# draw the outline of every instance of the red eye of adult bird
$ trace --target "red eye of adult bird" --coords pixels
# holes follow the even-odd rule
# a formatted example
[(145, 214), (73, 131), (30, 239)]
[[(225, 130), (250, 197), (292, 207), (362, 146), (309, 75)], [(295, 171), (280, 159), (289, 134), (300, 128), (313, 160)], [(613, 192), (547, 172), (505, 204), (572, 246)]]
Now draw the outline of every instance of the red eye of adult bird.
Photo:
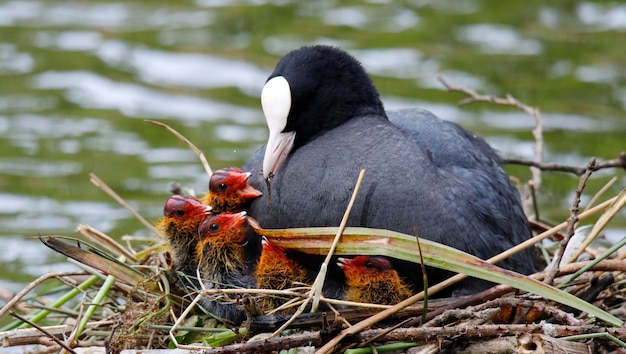
[(156, 225), (158, 234), (167, 240), (170, 246), (173, 260), (174, 269), (181, 271), (185, 271), (192, 268), (196, 268), (194, 257), (196, 246), (198, 239), (198, 227), (203, 219), (210, 214), (211, 208), (202, 203), (199, 199), (189, 196), (174, 195), (167, 200), (164, 209), (164, 216)]
[[(261, 254), (256, 271), (256, 284), (257, 288), (263, 289), (284, 290), (298, 286), (297, 283), (310, 283), (311, 281), (308, 271), (295, 260), (291, 251), (272, 243), (263, 236)], [(288, 299), (275, 296), (266, 296), (262, 298), (261, 307), (265, 313), (269, 312), (283, 304)], [(291, 308), (277, 313), (281, 314), (286, 314), (293, 313), (296, 308)]]
[[(212, 214), (203, 220), (198, 229), (200, 239), (196, 246), (195, 257), (203, 283), (207, 289), (242, 288), (254, 288), (255, 282), (248, 265), (244, 248), (246, 241), (246, 212), (233, 213), (229, 212), (223, 212), (219, 214)], [(245, 314), (236, 307), (236, 302), (235, 298), (217, 299), (204, 297), (200, 303), (208, 312), (221, 319), (237, 324), (241, 323), (245, 318)]]
[(380, 257), (358, 256), (352, 259), (339, 258), (337, 264), (344, 272), (346, 279), (346, 287), (344, 291), (344, 299), (348, 301), (388, 305), (397, 303), (411, 296), (412, 292), (409, 286), (400, 277), (388, 259)]
[(241, 211), (248, 202), (262, 195), (262, 193), (247, 183), (251, 173), (243, 172), (240, 168), (233, 167), (216, 170), (211, 177), (209, 184), (209, 190), (203, 199), (204, 204), (211, 205), (214, 213), (227, 212), (233, 212)]

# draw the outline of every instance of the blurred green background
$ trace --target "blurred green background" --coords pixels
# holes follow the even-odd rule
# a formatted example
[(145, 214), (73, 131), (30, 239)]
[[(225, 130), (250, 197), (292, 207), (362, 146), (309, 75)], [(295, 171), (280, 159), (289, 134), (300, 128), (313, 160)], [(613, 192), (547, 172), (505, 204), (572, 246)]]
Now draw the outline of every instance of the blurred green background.
[[(3, 243), (0, 258), (0, 287), (14, 291), (49, 270), (74, 268), (34, 239), (35, 235), (73, 235), (77, 224), (89, 224), (117, 238), (123, 235), (151, 235), (150, 231), (89, 181), (88, 172), (94, 172), (150, 220), (160, 217), (172, 180), (203, 193), (208, 180), (196, 156), (164, 129), (143, 123), (144, 119), (160, 120), (174, 127), (203, 150), (213, 168), (239, 165), (266, 140), (267, 133), (259, 101), (260, 90), (277, 60), (290, 50), (312, 43), (338, 44), (361, 60), (372, 76), (388, 108), (422, 107), (480, 134), (506, 157), (533, 158), (532, 118), (512, 109), (486, 104), (456, 107), (463, 95), (446, 91), (436, 79), (441, 74), (451, 83), (501, 97), (507, 93), (542, 110), (546, 140), (545, 161), (584, 166), (591, 155), (603, 160), (615, 158), (626, 146), (626, 5), (621, 2), (432, 0), (396, 1), (183, 0), (177, 1), (0, 0), (0, 239)], [(547, 172), (539, 202), (543, 215), (559, 222), (565, 220), (579, 178), (563, 173)], [(595, 174), (586, 191), (583, 203), (615, 174), (620, 179), (606, 195), (610, 197), (626, 186), (625, 171), (608, 170)], [(609, 235), (620, 238), (626, 235), (626, 212), (609, 226)], [(509, 172), (523, 183), (531, 177), (527, 167), (507, 166)]]

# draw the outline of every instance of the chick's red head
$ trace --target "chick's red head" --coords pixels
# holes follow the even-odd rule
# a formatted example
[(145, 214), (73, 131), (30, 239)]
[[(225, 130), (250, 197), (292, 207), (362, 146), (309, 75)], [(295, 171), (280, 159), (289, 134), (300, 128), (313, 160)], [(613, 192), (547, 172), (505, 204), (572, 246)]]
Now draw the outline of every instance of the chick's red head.
[(263, 269), (274, 269), (281, 268), (287, 271), (289, 270), (298, 268), (299, 264), (292, 258), (291, 251), (267, 240), (264, 236), (262, 239), (262, 251), (257, 268), (258, 272), (263, 272)]
[(174, 223), (179, 228), (191, 228), (196, 229), (202, 220), (204, 218), (211, 213), (211, 208), (206, 206), (197, 198), (190, 196), (174, 195), (167, 200), (164, 209), (164, 217), (160, 223), (165, 226), (170, 223)]
[(339, 258), (337, 265), (344, 271), (348, 286), (358, 286), (380, 280), (387, 279), (391, 277), (398, 277), (397, 273), (390, 262), (390, 261), (382, 257), (358, 256), (352, 259), (346, 258)]
[(230, 167), (216, 170), (211, 177), (209, 184), (209, 191), (224, 198), (235, 199), (239, 200), (240, 203), (244, 203), (249, 200), (256, 198), (262, 195), (262, 193), (247, 183), (250, 176), (250, 172), (244, 172), (240, 169), (235, 167)]
[(246, 211), (236, 213), (226, 212), (210, 215), (201, 222), (198, 228), (198, 233), (200, 237), (199, 252), (207, 244), (217, 247), (229, 244), (240, 244), (245, 240), (246, 228)]

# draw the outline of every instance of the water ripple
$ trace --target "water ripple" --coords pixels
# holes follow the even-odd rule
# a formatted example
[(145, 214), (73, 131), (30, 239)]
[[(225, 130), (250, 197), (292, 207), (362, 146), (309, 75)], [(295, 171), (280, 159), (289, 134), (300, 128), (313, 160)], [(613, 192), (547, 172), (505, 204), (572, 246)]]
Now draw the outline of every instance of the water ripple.
[(19, 176), (32, 178), (33, 177), (60, 177), (78, 174), (82, 171), (82, 166), (80, 163), (72, 161), (63, 161), (51, 162), (45, 159), (29, 158), (21, 157), (23, 158), (4, 158), (0, 159), (0, 170), (4, 176), (5, 175)]
[(102, 37), (100, 33), (92, 31), (63, 31), (59, 32), (40, 32), (36, 34), (34, 41), (35, 45), (42, 48), (54, 48), (66, 51), (86, 51), (98, 48), (102, 41)]
[(223, 118), (229, 118), (241, 123), (253, 123), (259, 121), (260, 111), (224, 103), (196, 97), (177, 94), (168, 94), (134, 84), (114, 81), (87, 71), (71, 71), (67, 72), (53, 71), (48, 71), (34, 77), (33, 82), (34, 86), (41, 89), (67, 89), (66, 99), (86, 108), (115, 109), (127, 116), (139, 118), (180, 118), (184, 120), (206, 120), (211, 121)]
[(247, 62), (227, 58), (223, 58), (196, 53), (176, 53), (153, 50), (141, 47), (131, 48), (117, 41), (106, 45), (96, 52), (107, 62), (124, 67), (129, 67), (133, 70), (138, 72), (141, 80), (150, 83), (168, 84), (189, 87), (211, 88), (230, 87), (237, 87), (251, 96), (258, 97), (269, 71)]
[(577, 5), (577, 14), (582, 23), (595, 27), (598, 30), (621, 30), (626, 29), (626, 5), (622, 4), (614, 3), (600, 4), (588, 2), (583, 2)]
[(456, 31), (458, 38), (463, 41), (478, 44), (484, 53), (495, 54), (537, 55), (541, 53), (543, 49), (541, 44), (538, 40), (532, 39), (523, 39), (513, 27), (496, 24), (476, 24), (474, 25), (468, 25), (459, 27)]
[(11, 74), (26, 73), (31, 71), (35, 64), (34, 60), (30, 54), (18, 51), (15, 45), (7, 43), (0, 43), (0, 74)]

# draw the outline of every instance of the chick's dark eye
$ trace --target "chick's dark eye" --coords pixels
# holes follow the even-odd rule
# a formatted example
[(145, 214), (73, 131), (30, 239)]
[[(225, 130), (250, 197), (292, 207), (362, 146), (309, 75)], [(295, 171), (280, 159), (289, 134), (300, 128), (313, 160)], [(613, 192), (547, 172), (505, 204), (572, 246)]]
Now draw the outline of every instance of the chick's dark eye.
[(219, 225), (217, 223), (213, 223), (209, 225), (209, 230), (213, 232), (219, 230)]
[(175, 211), (175, 214), (180, 217), (184, 216), (185, 215), (185, 211), (180, 209), (179, 209)]
[(228, 186), (224, 183), (220, 183), (218, 187), (220, 191), (224, 191), (226, 190)]
[(372, 262), (368, 262), (365, 264), (365, 268), (368, 269), (373, 269), (374, 267), (374, 266)]

